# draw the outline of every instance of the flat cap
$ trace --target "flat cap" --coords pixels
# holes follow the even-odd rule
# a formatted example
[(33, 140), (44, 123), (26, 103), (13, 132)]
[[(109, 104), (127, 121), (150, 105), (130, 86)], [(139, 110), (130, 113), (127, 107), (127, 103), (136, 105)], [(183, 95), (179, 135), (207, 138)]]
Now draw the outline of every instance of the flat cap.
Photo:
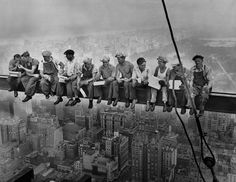
[(116, 53), (115, 57), (118, 58), (125, 58), (127, 56), (123, 53), (121, 52), (117, 52), (119, 53)]
[(105, 56), (99, 61), (104, 62), (109, 62), (110, 61), (110, 57), (109, 56)]
[(26, 51), (20, 56), (25, 57), (26, 57), (30, 56), (30, 55), (28, 51)]
[(168, 62), (167, 58), (162, 56), (160, 56), (156, 59), (161, 62), (166, 63)]
[(147, 61), (142, 57), (141, 57), (137, 59), (137, 64), (140, 65), (144, 63), (145, 62)]
[(69, 49), (65, 51), (64, 54), (66, 55), (71, 54), (69, 55), (74, 55), (75, 52), (73, 50)]
[(53, 54), (49, 51), (46, 50), (42, 52), (42, 56), (49, 57)]
[(205, 58), (201, 55), (196, 55), (191, 59), (194, 61), (197, 59), (203, 59)]
[(84, 63), (90, 63), (91, 65), (92, 61), (92, 58), (88, 57), (84, 57), (83, 60)]

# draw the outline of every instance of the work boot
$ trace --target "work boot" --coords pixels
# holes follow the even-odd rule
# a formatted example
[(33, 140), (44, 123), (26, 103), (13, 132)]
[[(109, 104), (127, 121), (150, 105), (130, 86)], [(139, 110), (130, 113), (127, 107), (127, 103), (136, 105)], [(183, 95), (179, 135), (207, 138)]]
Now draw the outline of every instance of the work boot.
[(76, 99), (72, 101), (70, 105), (72, 106), (76, 105), (76, 104), (81, 102), (80, 98), (74, 98)]
[(11, 88), (9, 88), (8, 91), (11, 92), (14, 90)]
[(191, 116), (192, 114), (193, 116), (194, 112), (193, 108), (190, 108), (189, 113)]
[(130, 105), (130, 103), (129, 99), (126, 99), (125, 106), (127, 109)]
[(167, 111), (167, 107), (166, 103), (164, 103), (163, 108), (163, 112), (166, 112)]
[(167, 112), (171, 112), (173, 108), (173, 106), (168, 106), (167, 108)]
[(93, 108), (93, 100), (89, 100), (89, 104), (88, 108), (91, 109)]
[(44, 96), (46, 97), (44, 98), (49, 99), (50, 95), (48, 94)]
[(62, 97), (58, 97), (56, 101), (55, 100), (54, 105), (56, 105), (63, 101)]
[(26, 96), (22, 101), (22, 102), (26, 102), (32, 99), (32, 97), (30, 96)]
[(131, 109), (135, 109), (136, 99), (133, 99), (131, 106)]
[(152, 111), (152, 113), (155, 109), (155, 103), (151, 103), (150, 111)]
[(67, 103), (66, 102), (65, 106), (70, 106), (73, 101), (72, 97), (71, 99), (69, 99)]
[(186, 113), (186, 109), (187, 108), (183, 107), (181, 109), (181, 114), (185, 114)]
[(16, 91), (14, 91), (14, 97), (18, 97), (18, 92)]
[(101, 95), (97, 100), (97, 104), (100, 104), (102, 100), (102, 99)]
[(199, 113), (198, 117), (199, 116), (200, 117), (204, 115), (204, 110), (200, 110)]
[(112, 103), (112, 99), (108, 99), (107, 105), (111, 105)]
[(145, 110), (146, 110), (147, 113), (150, 109), (150, 102), (147, 102)]
[(118, 103), (118, 99), (115, 99), (114, 103), (113, 101), (113, 106), (116, 106)]

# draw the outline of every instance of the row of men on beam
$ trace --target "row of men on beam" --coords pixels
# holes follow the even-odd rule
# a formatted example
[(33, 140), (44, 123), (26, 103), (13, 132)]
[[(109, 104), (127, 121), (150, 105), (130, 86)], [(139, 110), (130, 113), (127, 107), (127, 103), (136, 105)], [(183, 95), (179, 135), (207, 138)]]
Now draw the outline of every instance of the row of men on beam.
[[(42, 51), (43, 60), (39, 61), (31, 57), (28, 51), (24, 52), (22, 55), (16, 54), (9, 64), (9, 71), (16, 71), (21, 72), (21, 77), (16, 77), (8, 76), (8, 82), (10, 86), (9, 91), (13, 91), (16, 98), (18, 94), (17, 92), (19, 84), (22, 83), (24, 87), (26, 96), (21, 102), (27, 102), (32, 98), (36, 91), (37, 82), (40, 81), (40, 87), (47, 100), (51, 96), (57, 95), (57, 99), (54, 104), (58, 104), (63, 101), (62, 97), (66, 93), (68, 100), (65, 106), (73, 106), (80, 102), (79, 93), (81, 88), (86, 87), (88, 91), (89, 104), (88, 108), (93, 108), (94, 88), (94, 82), (101, 79), (105, 81), (104, 87), (108, 87), (108, 105), (116, 106), (119, 100), (119, 87), (123, 85), (124, 89), (126, 102), (125, 103), (126, 108), (131, 107), (133, 110), (137, 101), (136, 90), (141, 87), (146, 89), (146, 99), (147, 97), (146, 111), (154, 111), (157, 94), (157, 89), (149, 87), (149, 80), (150, 76), (157, 77), (159, 81), (155, 84), (160, 84), (160, 90), (162, 95), (163, 109), (164, 112), (171, 111), (174, 105), (174, 99), (169, 88), (169, 80), (179, 80), (183, 83), (183, 77), (187, 78), (187, 84), (189, 84), (191, 95), (194, 101), (195, 96), (200, 96), (200, 100), (199, 115), (203, 115), (204, 111), (204, 107), (209, 97), (213, 81), (211, 71), (203, 62), (204, 57), (200, 55), (197, 55), (192, 58), (195, 63), (195, 65), (189, 70), (184, 67), (182, 71), (180, 64), (175, 64), (172, 69), (167, 68), (166, 63), (169, 61), (164, 57), (160, 56), (157, 58), (158, 64), (154, 73), (146, 66), (146, 60), (142, 57), (138, 58), (135, 66), (130, 62), (126, 60), (126, 55), (122, 53), (117, 53), (115, 56), (118, 61), (116, 67), (109, 63), (110, 59), (108, 56), (104, 56), (101, 60), (103, 64), (97, 70), (90, 57), (84, 58), (82, 66), (74, 55), (74, 51), (70, 49), (64, 52), (66, 59), (64, 62), (60, 61), (54, 59), (50, 51)], [(186, 108), (190, 108), (190, 114), (194, 114), (192, 109), (185, 85), (183, 84), (180, 87), (181, 93), (181, 97), (179, 105), (181, 106), (181, 114), (186, 113)], [(98, 91), (98, 98), (97, 103), (101, 103), (103, 91), (101, 87)]]

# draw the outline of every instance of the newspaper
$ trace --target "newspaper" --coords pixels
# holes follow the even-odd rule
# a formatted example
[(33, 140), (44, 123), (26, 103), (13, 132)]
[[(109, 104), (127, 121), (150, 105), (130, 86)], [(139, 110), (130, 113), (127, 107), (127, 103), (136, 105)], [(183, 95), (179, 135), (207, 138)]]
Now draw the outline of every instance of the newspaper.
[(159, 83), (160, 79), (154, 76), (150, 76), (148, 79), (149, 85), (148, 83), (149, 86), (158, 90), (160, 89), (160, 84)]

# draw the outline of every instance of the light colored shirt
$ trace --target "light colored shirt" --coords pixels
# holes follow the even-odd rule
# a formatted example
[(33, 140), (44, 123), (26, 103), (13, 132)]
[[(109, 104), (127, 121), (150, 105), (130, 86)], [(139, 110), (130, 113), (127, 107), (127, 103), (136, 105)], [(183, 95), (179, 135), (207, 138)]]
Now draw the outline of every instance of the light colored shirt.
[(115, 67), (112, 65), (110, 64), (106, 67), (103, 66), (103, 65), (99, 67), (99, 69), (97, 77), (99, 79), (102, 75), (102, 79), (106, 79), (110, 77), (115, 77)]
[(144, 71), (141, 72), (138, 66), (136, 66), (133, 71), (132, 75), (132, 79), (141, 79), (141, 81), (149, 80), (148, 79), (148, 77), (150, 73), (150, 69), (146, 67)]
[(74, 59), (71, 61), (66, 60), (65, 63), (64, 71), (64, 75), (69, 76), (71, 76), (75, 74), (81, 73), (81, 65), (80, 65), (78, 60)]

